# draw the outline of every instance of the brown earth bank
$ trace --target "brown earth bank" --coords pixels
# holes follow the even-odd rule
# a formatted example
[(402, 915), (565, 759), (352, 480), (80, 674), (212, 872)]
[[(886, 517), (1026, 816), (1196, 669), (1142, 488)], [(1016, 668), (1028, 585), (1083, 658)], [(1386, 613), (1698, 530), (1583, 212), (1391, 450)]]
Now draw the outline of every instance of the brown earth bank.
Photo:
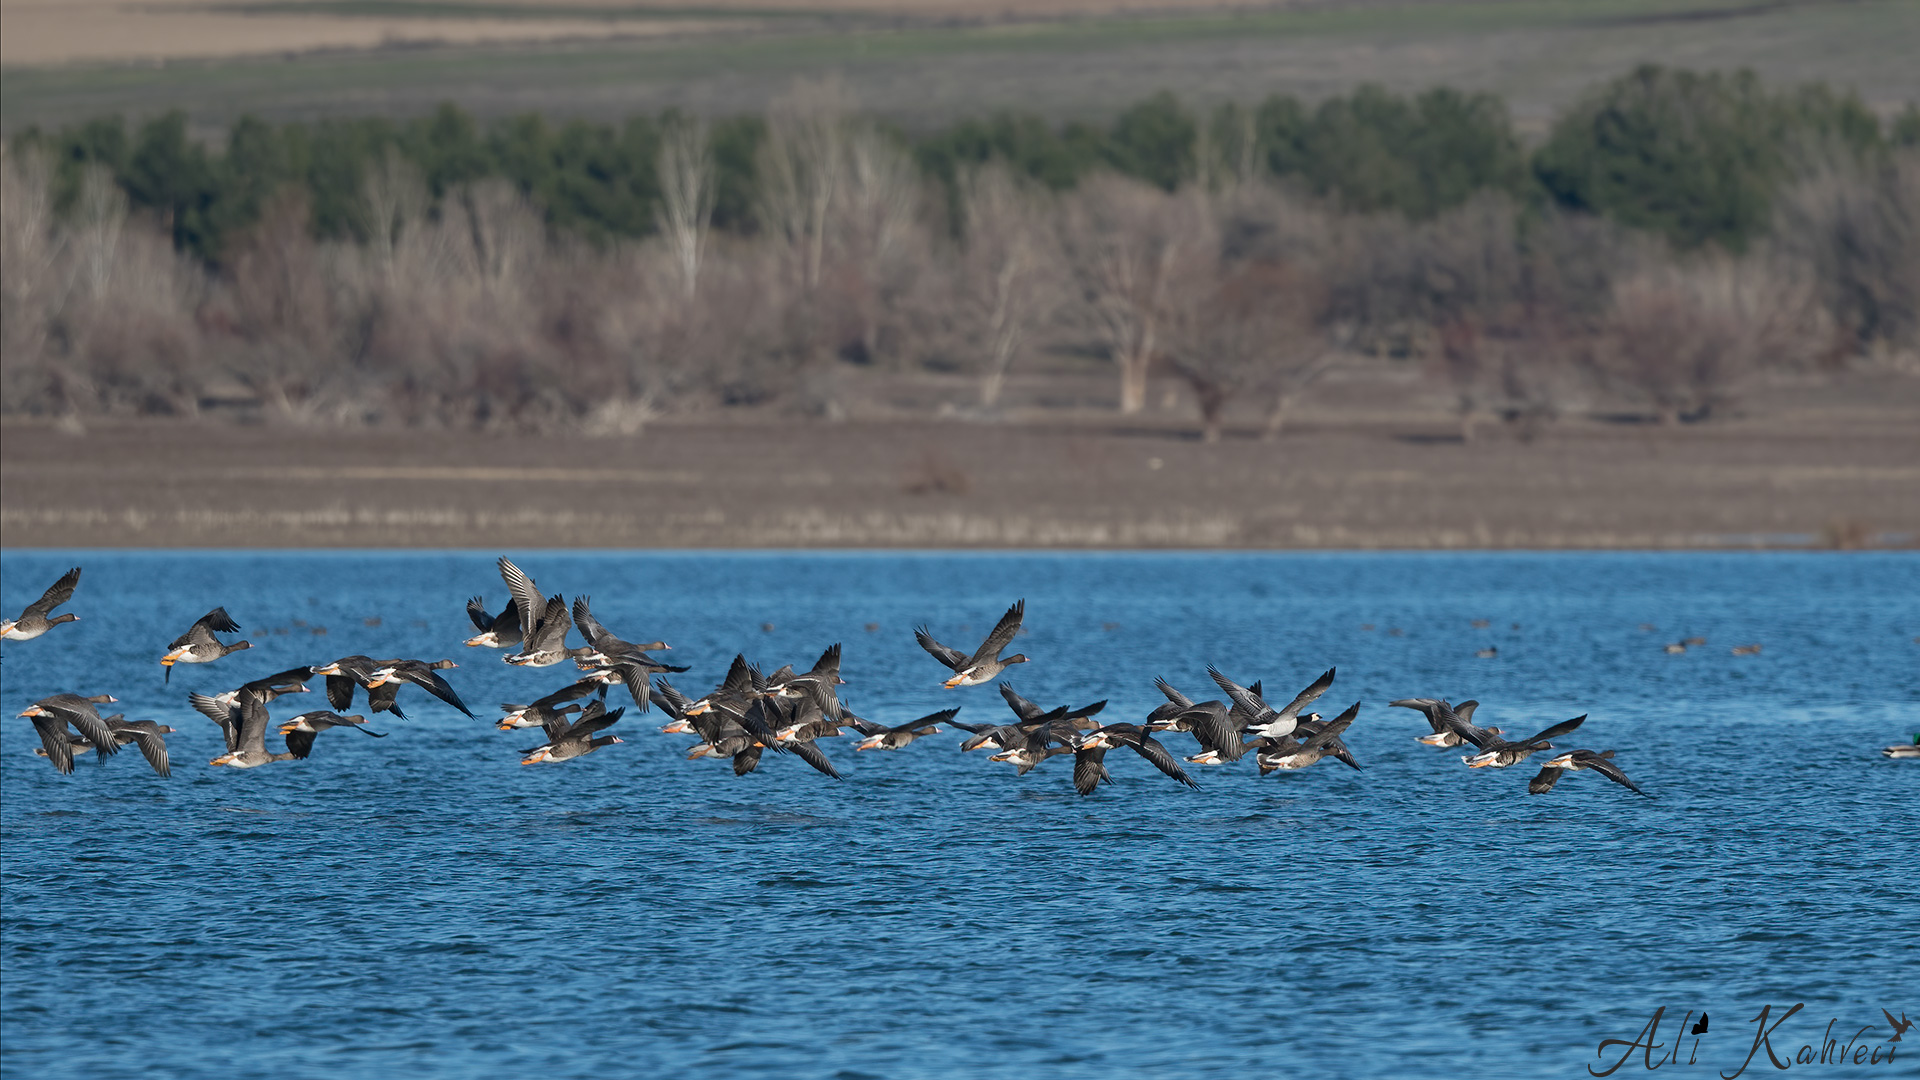
[(1530, 437), (1495, 422), (1469, 443), (1444, 410), (1368, 408), (1360, 388), (1334, 389), (1276, 440), (1232, 431), (1218, 444), (1200, 442), (1187, 418), (1168, 411), (1125, 420), (1095, 409), (1017, 410), (995, 423), (872, 410), (841, 422), (738, 412), (657, 421), (633, 437), (321, 429), (272, 423), (92, 422), (84, 429), (16, 418), (0, 423), (0, 542), (9, 547), (232, 547), (693, 548), (776, 547), (983, 548), (1696, 548), (1916, 546), (1920, 529), (1920, 381), (1904, 374), (1831, 388), (1782, 387), (1735, 419), (1674, 426), (1594, 418), (1561, 419)]

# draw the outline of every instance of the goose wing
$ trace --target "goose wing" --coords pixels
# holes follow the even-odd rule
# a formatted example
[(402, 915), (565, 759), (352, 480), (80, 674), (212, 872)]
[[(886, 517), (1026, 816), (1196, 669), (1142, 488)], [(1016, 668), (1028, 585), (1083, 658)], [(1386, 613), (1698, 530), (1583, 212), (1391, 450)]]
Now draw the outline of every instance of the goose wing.
[(223, 607), (217, 607), (195, 622), (189, 630), (171, 643), (169, 648), (178, 648), (189, 645), (215, 645), (219, 644), (214, 635), (215, 631), (226, 633), (238, 631), (241, 627), (234, 622)]
[(602, 652), (621, 651), (632, 647), (626, 642), (614, 636), (590, 612), (590, 596), (583, 595), (575, 598), (572, 607), (573, 622), (589, 645)]
[(1094, 747), (1076, 750), (1073, 777), (1073, 781), (1076, 791), (1083, 796), (1092, 794), (1102, 782), (1111, 783), (1111, 777), (1104, 765), (1105, 747)]
[(568, 738), (586, 738), (616, 723), (626, 710), (621, 708), (610, 711), (603, 711), (590, 717), (583, 712), (582, 718), (567, 731)]
[(1024, 599), (1015, 602), (1001, 618), (982, 644), (968, 660), (968, 666), (994, 659), (1008, 646), (1019, 631), (1024, 614)]
[(467, 601), (466, 609), (471, 621), (479, 632), (485, 633), (493, 630), (493, 618), (486, 606), (482, 597), (474, 596)]
[[(893, 732), (915, 731), (921, 728), (948, 722), (960, 711), (959, 706), (924, 716), (918, 719), (883, 730)], [(860, 723), (865, 725), (866, 721), (859, 721), (855, 726), (858, 731)], [(874, 734), (879, 732), (862, 731), (862, 734)]]
[(1154, 686), (1167, 698), (1168, 702), (1183, 709), (1191, 707), (1193, 703), (1186, 695), (1174, 687), (1162, 677), (1155, 677)]
[(1009, 682), (1003, 681), (998, 684), (999, 691), (1011, 709), (1023, 721), (1037, 720), (1045, 714), (1044, 710), (1015, 691)]
[(1167, 776), (1191, 788), (1197, 789), (1199, 785), (1180, 766), (1172, 753), (1163, 745), (1143, 731), (1137, 738), (1128, 740), (1138, 754), (1151, 763)]
[(1553, 789), (1564, 769), (1544, 765), (1539, 772), (1528, 782), (1528, 791), (1532, 794), (1546, 794)]
[(1227, 677), (1214, 666), (1209, 664), (1207, 671), (1209, 675), (1221, 690), (1227, 694), (1234, 704), (1249, 716), (1252, 722), (1264, 722), (1274, 715), (1272, 708), (1265, 702), (1257, 691), (1239, 685)]
[(1218, 702), (1206, 702), (1180, 714), (1175, 720), (1187, 722), (1189, 731), (1204, 749), (1214, 750), (1224, 759), (1230, 761), (1238, 760), (1246, 750), (1241, 738), (1239, 726), (1230, 719), (1228, 710)]
[(423, 664), (401, 665), (394, 674), (402, 680), (419, 686), (444, 702), (454, 707), (471, 719), (474, 715), (451, 686), (437, 671)]
[(1340, 734), (1356, 719), (1362, 702), (1356, 702), (1333, 720), (1325, 724), (1302, 743), (1303, 750), (1310, 751), (1326, 747), (1337, 741)]
[(499, 571), (519, 612), (523, 640), (530, 640), (540, 615), (545, 609), (545, 601), (534, 581), (508, 559), (501, 557), (497, 563)]
[(237, 750), (251, 750), (265, 754), (265, 734), (270, 718), (264, 703), (258, 693), (242, 692), (238, 701), (239, 719), (238, 728), (235, 738)]
[(61, 774), (71, 774), (74, 768), (72, 748), (68, 738), (68, 722), (59, 716), (36, 715), (31, 718), (49, 760)]
[(1643, 796), (1651, 797), (1628, 778), (1620, 768), (1612, 762), (1596, 754), (1585, 762), (1587, 768)]
[(817, 770), (837, 780), (842, 778), (823, 750), (811, 741), (788, 743), (788, 749)]
[(968, 663), (968, 657), (957, 650), (942, 644), (932, 638), (927, 627), (921, 625), (914, 630), (915, 641), (926, 651), (950, 670), (958, 671)]
[(170, 777), (170, 764), (168, 751), (164, 736), (158, 729), (159, 725), (151, 721), (118, 724), (118, 730), (126, 732), (132, 736), (135, 743), (156, 774), (164, 779)]
[(32, 615), (45, 616), (54, 608), (63, 604), (71, 598), (81, 574), (81, 568), (75, 567), (66, 572), (63, 576), (44, 592), (40, 599), (27, 606), (22, 613), (22, 620)]
[(1528, 745), (1547, 742), (1554, 738), (1567, 734), (1580, 727), (1586, 719), (1586, 713), (1582, 715), (1559, 723), (1541, 731), (1518, 745)]
[(1297, 695), (1289, 704), (1276, 712), (1279, 718), (1295, 718), (1300, 714), (1301, 710), (1327, 692), (1335, 679), (1336, 669), (1330, 668)]

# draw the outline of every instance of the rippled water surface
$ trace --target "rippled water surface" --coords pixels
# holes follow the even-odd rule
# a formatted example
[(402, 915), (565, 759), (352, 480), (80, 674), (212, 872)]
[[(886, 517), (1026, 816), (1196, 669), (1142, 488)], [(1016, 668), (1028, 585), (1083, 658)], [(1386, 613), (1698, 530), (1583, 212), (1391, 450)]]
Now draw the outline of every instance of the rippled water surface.
[[(1634, 1039), (1655, 1008), (1711, 1013), (1691, 1075), (1737, 1068), (1761, 1006), (1807, 1005), (1774, 1042), (1817, 1042), (1829, 1018), (1846, 1031), (1920, 1005), (1914, 836), (1920, 821), (1920, 761), (1886, 761), (1878, 750), (1920, 729), (1920, 559), (1910, 555), (1052, 555), (516, 554), (548, 592), (592, 593), (595, 613), (625, 638), (670, 640), (685, 689), (710, 688), (737, 650), (771, 668), (845, 642), (843, 697), (863, 715), (894, 723), (958, 703), (964, 720), (1009, 716), (991, 687), (952, 691), (910, 635), (917, 621), (969, 649), (1015, 596), (1029, 604), (1017, 688), (1046, 706), (1109, 699), (1104, 719), (1138, 719), (1157, 702), (1154, 675), (1208, 698), (1207, 662), (1286, 697), (1331, 664), (1340, 674), (1324, 705), (1364, 704), (1346, 739), (1362, 763), (1259, 778), (1250, 757), (1182, 789), (1124, 750), (1108, 755), (1115, 784), (1077, 798), (1066, 758), (1021, 777), (943, 735), (890, 754), (830, 747), (844, 782), (772, 754), (744, 780), (629, 708), (620, 744), (561, 766), (521, 767), (530, 732), (501, 733), (408, 689), (383, 741), (330, 732), (308, 760), (243, 771), (210, 768), (220, 736), (184, 697), (348, 653), (460, 660), (448, 677), (479, 715), (565, 685), (572, 668), (509, 669), (492, 650), (464, 649), (466, 596), (505, 600), (490, 554), (8, 553), (0, 563), (5, 609), (12, 615), (71, 564), (85, 565), (72, 625), (5, 647), (1, 673), (0, 1070), (10, 1077), (765, 1075), (770, 1077), (1584, 1075), (1602, 1038)], [(1385, 703), (1400, 695), (1481, 699), (1480, 721), (1527, 732), (1587, 712), (1569, 747), (1612, 748), (1652, 800), (1582, 773), (1529, 797), (1530, 767), (1481, 771), (1413, 742), (1424, 722)], [(114, 693), (127, 716), (172, 723), (173, 779), (158, 780), (132, 750), (63, 778), (35, 755), (26, 704), (64, 690)], [(215, 603), (230, 609), (255, 648), (161, 681), (164, 645)], [(274, 703), (275, 718), (322, 705), (318, 693)], [(1709, 643), (1672, 657), (1660, 645), (1695, 634)]]

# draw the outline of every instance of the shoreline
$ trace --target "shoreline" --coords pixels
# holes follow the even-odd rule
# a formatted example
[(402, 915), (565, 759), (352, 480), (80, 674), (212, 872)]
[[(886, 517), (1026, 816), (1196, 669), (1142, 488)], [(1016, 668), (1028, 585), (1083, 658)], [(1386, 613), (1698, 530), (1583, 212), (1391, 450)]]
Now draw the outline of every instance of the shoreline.
[(1204, 444), (1184, 420), (1077, 416), (992, 424), (953, 420), (874, 418), (833, 421), (709, 416), (658, 421), (636, 436), (593, 438), (406, 430), (348, 431), (152, 421), (98, 423), (82, 435), (62, 434), (53, 424), (12, 420), (0, 425), (0, 544), (7, 548), (813, 550), (1094, 551), (1786, 550), (1920, 547), (1920, 426), (1904, 408), (1845, 417), (1768, 415), (1678, 428), (1564, 421), (1527, 442), (1500, 430), (1466, 444), (1446, 417), (1322, 415), (1268, 442), (1242, 436)]

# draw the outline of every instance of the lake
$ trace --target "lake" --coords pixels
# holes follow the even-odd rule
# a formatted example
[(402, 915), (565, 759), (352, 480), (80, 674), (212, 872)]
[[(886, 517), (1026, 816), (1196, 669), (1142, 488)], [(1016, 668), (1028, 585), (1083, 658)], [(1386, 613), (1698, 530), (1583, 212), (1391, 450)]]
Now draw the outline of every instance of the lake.
[[(1330, 665), (1339, 670), (1322, 712), (1364, 703), (1346, 738), (1364, 772), (1334, 762), (1262, 778), (1252, 764), (1189, 768), (1202, 787), (1188, 791), (1125, 750), (1108, 753), (1114, 784), (1078, 798), (1067, 758), (1020, 777), (945, 733), (890, 754), (829, 746), (843, 782), (771, 753), (744, 779), (629, 707), (615, 746), (561, 765), (520, 766), (538, 732), (496, 732), (486, 718), (572, 681), (573, 667), (509, 668), (495, 650), (465, 648), (467, 596), (505, 603), (493, 553), (33, 552), (0, 555), (0, 604), (11, 617), (71, 565), (85, 566), (70, 624), (0, 650), (0, 1073), (20, 1078), (398, 1076), (1126, 1077), (1575, 1076), (1610, 1065), (1663, 1007), (1658, 1048), (1701, 1077), (1741, 1066), (1765, 1006), (1778, 1053), (1846, 1034), (1902, 1056), (1859, 1075), (1916, 1075), (1879, 1011), (1918, 1013), (1920, 763), (1880, 756), (1920, 727), (1920, 557), (1910, 554), (1068, 554), (508, 553), (549, 593), (583, 594), (617, 635), (670, 641), (682, 690), (711, 689), (737, 651), (771, 669), (844, 642), (842, 699), (862, 715), (891, 724), (958, 704), (962, 721), (1010, 717), (994, 688), (941, 689), (947, 672), (913, 643), (915, 623), (969, 652), (1014, 598), (1028, 605), (1011, 682), (1044, 707), (1108, 700), (1102, 720), (1138, 720), (1157, 703), (1156, 674), (1198, 699), (1215, 698), (1208, 663), (1284, 702)], [(384, 740), (327, 732), (309, 759), (244, 771), (208, 767), (222, 740), (185, 695), (352, 653), (460, 661), (446, 676), (481, 719), (472, 721), (414, 688), (400, 697), (411, 720), (372, 716)], [(1531, 797), (1532, 766), (1480, 771), (1416, 742), (1424, 720), (1386, 702), (1411, 695), (1481, 700), (1476, 721), (1526, 733), (1587, 713), (1565, 748), (1609, 749), (1651, 800), (1585, 772)], [(112, 692), (128, 717), (171, 723), (172, 779), (157, 779), (133, 748), (65, 778), (36, 756), (26, 705), (59, 691)], [(166, 644), (215, 604), (227, 607), (254, 648), (162, 678)], [(319, 692), (274, 702), (275, 720), (325, 704)], [(1670, 656), (1663, 644), (1696, 635), (1707, 643)]]

